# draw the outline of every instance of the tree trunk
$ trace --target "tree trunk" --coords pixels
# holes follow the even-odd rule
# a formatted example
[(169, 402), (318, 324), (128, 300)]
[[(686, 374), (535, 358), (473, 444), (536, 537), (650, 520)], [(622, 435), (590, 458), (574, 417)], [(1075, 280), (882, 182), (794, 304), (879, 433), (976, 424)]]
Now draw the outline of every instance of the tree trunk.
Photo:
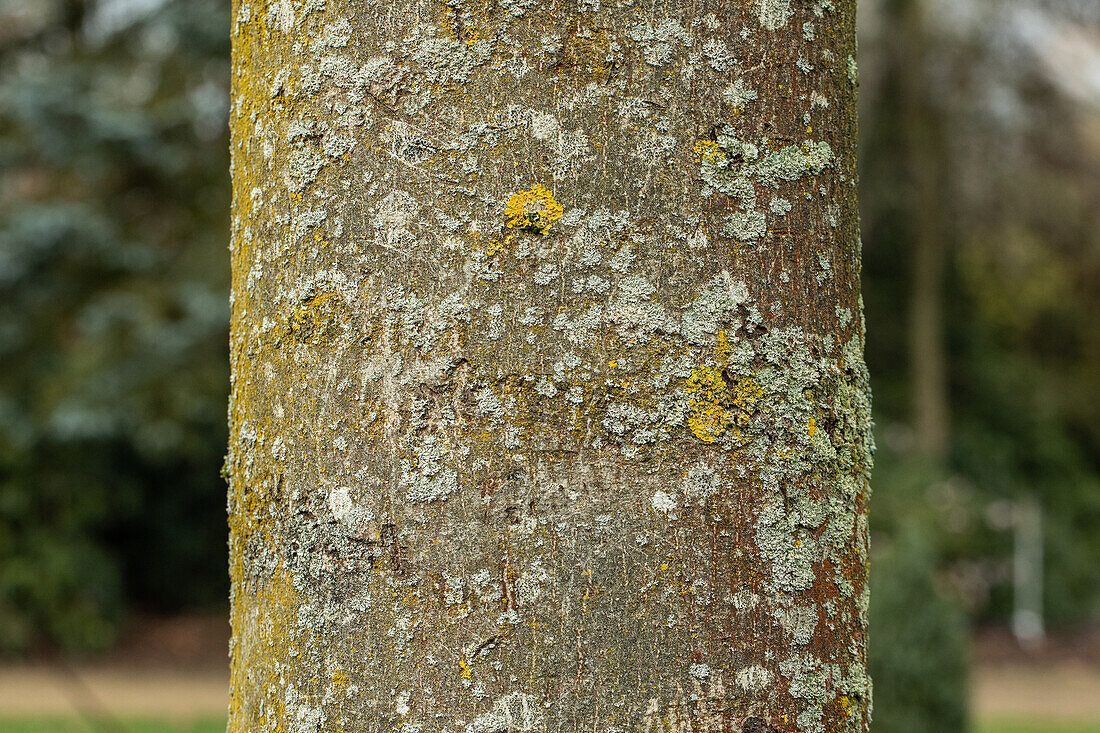
[(230, 731), (807, 731), (867, 731), (870, 690), (865, 665), (869, 396), (863, 359), (854, 155), (854, 0), (728, 2), (579, 3), (277, 0), (266, 7), (238, 2), (234, 10), (232, 387), (229, 501), (233, 639)]
[(911, 389), (911, 413), (917, 451), (922, 457), (943, 465), (948, 453), (950, 412), (947, 379), (947, 358), (943, 320), (944, 278), (949, 253), (947, 216), (948, 204), (945, 188), (947, 177), (943, 173), (943, 162), (946, 158), (943, 135), (929, 101), (925, 8), (924, 0), (906, 0), (897, 11), (897, 25), (901, 28), (899, 77), (906, 167), (910, 185), (912, 266), (908, 325)]

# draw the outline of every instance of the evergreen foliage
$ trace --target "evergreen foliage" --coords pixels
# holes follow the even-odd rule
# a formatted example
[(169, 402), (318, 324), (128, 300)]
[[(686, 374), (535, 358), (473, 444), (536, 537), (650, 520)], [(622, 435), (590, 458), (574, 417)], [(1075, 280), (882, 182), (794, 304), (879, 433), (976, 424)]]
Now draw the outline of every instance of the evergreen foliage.
[(81, 650), (107, 645), (124, 604), (166, 608), (219, 601), (225, 596), (223, 486), (217, 472), (225, 441), (228, 198), (226, 137), (227, 59), (226, 7), (215, 0), (133, 3), (39, 0), (0, 7), (0, 385), (0, 650), (17, 651), (42, 640)]
[(870, 671), (874, 684), (873, 729), (878, 733), (932, 733), (966, 730), (967, 664), (967, 629), (961, 609), (938, 591), (934, 582), (937, 565), (935, 551), (919, 530), (907, 529), (885, 548), (873, 552), (871, 569), (872, 599), (870, 615)]

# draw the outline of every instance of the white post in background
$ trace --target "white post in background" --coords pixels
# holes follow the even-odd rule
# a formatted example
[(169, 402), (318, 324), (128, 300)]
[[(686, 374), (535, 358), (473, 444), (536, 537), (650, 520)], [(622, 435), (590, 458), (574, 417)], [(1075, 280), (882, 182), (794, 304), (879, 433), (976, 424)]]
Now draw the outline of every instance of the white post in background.
[(1014, 555), (1013, 568), (1014, 590), (1014, 607), (1012, 619), (1013, 632), (1021, 646), (1033, 648), (1041, 646), (1045, 639), (1043, 608), (1043, 544), (1042, 507), (1035, 497), (1031, 496), (1016, 501), (1014, 516)]

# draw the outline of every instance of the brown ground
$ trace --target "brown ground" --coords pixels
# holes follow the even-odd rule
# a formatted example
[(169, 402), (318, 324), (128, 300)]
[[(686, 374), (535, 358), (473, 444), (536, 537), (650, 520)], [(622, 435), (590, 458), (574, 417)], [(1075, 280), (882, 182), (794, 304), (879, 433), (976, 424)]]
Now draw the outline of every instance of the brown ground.
[[(216, 716), (226, 711), (228, 674), (226, 660), (228, 628), (223, 616), (190, 617), (167, 620), (137, 620), (112, 653), (90, 662), (38, 661), (30, 664), (0, 666), (0, 716), (94, 714), (182, 717)], [(996, 718), (1037, 718), (1100, 722), (1100, 628), (1051, 639), (1040, 650), (1022, 650), (1005, 630), (984, 630), (975, 635), (972, 687), (973, 712), (977, 720)]]
[(1007, 630), (998, 628), (981, 630), (975, 634), (973, 649), (974, 668), (972, 672), (972, 712), (976, 720), (1005, 717), (1056, 720), (1100, 722), (1100, 626), (1051, 637), (1041, 647), (1023, 650)]
[(178, 670), (145, 670), (80, 667), (70, 671), (39, 665), (0, 668), (0, 716), (61, 716), (75, 714), (91, 717), (144, 717), (197, 718), (223, 714), (226, 710), (228, 674), (206, 671)]
[(196, 717), (222, 714), (226, 711), (228, 675), (227, 656), (229, 629), (225, 615), (193, 615), (169, 619), (135, 618), (114, 649), (98, 659), (80, 662), (55, 659), (42, 659), (19, 665), (0, 665), (0, 716), (85, 714), (94, 716), (106, 713), (113, 716)]

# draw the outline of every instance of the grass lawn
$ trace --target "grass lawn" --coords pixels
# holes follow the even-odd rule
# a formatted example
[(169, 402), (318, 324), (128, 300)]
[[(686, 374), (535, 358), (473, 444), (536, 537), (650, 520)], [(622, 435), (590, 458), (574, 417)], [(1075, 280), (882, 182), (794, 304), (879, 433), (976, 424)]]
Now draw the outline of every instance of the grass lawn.
[(1100, 721), (1091, 722), (1051, 722), (1047, 721), (1007, 718), (987, 721), (981, 721), (975, 724), (973, 733), (1100, 733)]
[(225, 717), (207, 718), (190, 721), (178, 721), (147, 719), (132, 719), (112, 720), (94, 726), (78, 718), (26, 717), (28, 718), (0, 718), (0, 730), (4, 733), (225, 733), (226, 722)]

